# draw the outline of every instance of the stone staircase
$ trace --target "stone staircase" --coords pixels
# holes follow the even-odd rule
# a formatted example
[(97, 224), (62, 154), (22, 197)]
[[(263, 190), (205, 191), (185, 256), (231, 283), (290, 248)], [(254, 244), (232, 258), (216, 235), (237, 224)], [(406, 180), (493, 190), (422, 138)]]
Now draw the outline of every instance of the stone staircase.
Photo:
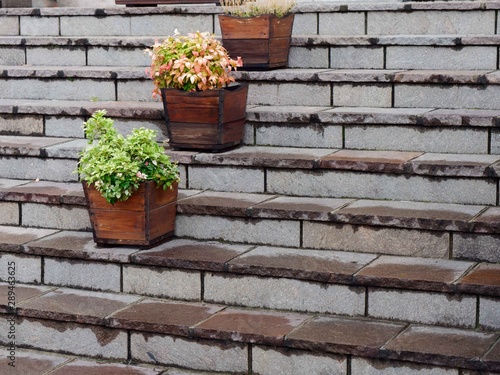
[[(162, 104), (151, 100), (152, 84), (144, 74), (148, 59), (141, 51), (176, 28), (184, 32), (206, 29), (218, 34), (217, 7), (206, 5), (95, 9), (87, 8), (0, 9), (0, 314), (0, 340), (6, 347), (0, 360), (0, 373), (9, 373), (10, 334), (14, 334), (17, 371), (38, 367), (38, 374), (107, 373), (154, 374), (194, 374), (198, 371), (233, 374), (298, 374), (386, 375), (393, 374), (472, 375), (500, 373), (500, 105), (498, 1), (451, 2), (300, 3), (297, 9), (289, 68), (265, 72), (236, 71), (237, 80), (251, 83), (244, 146), (220, 154), (167, 150), (180, 164), (182, 178), (175, 239), (147, 251), (129, 247), (95, 247), (83, 193), (74, 173), (80, 149), (86, 144), (81, 125), (96, 109), (105, 109), (123, 132), (142, 125), (159, 131), (159, 142), (165, 139)], [(7, 305), (15, 299), (16, 314)]]

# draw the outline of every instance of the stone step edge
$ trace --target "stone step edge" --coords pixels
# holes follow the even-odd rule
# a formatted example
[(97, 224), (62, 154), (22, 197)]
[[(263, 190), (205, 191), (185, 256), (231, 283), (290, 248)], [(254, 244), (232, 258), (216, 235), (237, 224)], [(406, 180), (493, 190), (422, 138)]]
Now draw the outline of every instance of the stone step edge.
[[(361, 83), (381, 85), (414, 84), (447, 85), (471, 85), (475, 86), (500, 85), (500, 74), (498, 70), (420, 70), (398, 69), (393, 70), (375, 69), (336, 69), (332, 68), (314, 69), (303, 69), (285, 68), (271, 71), (235, 71), (233, 75), (237, 81), (281, 83), (290, 82), (308, 84), (357, 84)], [(144, 81), (149, 80), (143, 67), (53, 66), (5, 66), (0, 66), (0, 79), (53, 79), (57, 80), (76, 79), (111, 80), (115, 81), (130, 80), (139, 80)]]
[[(61, 298), (89, 303), (94, 297), (92, 292), (81, 292), (58, 288), (56, 294), (50, 289), (34, 291), (33, 297), (16, 304), (16, 309), (13, 315), (6, 304), (0, 306), (0, 311), (12, 319), (41, 319), (58, 323), (75, 323), (81, 326), (98, 326), (110, 329), (125, 330), (130, 334), (144, 332), (177, 337), (193, 340), (212, 340), (216, 342), (221, 340), (237, 343), (321, 352), (362, 356), (370, 358), (384, 358), (393, 360), (488, 371), (500, 371), (500, 362), (498, 355), (500, 344), (499, 333), (452, 328), (443, 328), (418, 324), (404, 324), (373, 319), (355, 318), (317, 314), (294, 313), (195, 303), (188, 303), (139, 297), (135, 300), (122, 301), (115, 307), (108, 307), (104, 313), (80, 313), (78, 308), (51, 308), (50, 304), (57, 303)], [(428, 344), (424, 350), (411, 344), (412, 339), (423, 334), (429, 339), (436, 338), (449, 344), (461, 339), (477, 341), (476, 356), (453, 350), (452, 345), (444, 350)], [(348, 327), (361, 326), (387, 332), (383, 333), (381, 339), (372, 333), (367, 334), (371, 342), (376, 336), (378, 342), (369, 344), (361, 342), (360, 338), (366, 339), (366, 331), (359, 337), (354, 338), (355, 344), (350, 341), (360, 333), (349, 332), (347, 337), (338, 336), (332, 332), (318, 335), (314, 328), (326, 324), (330, 329), (344, 325)], [(145, 312), (154, 308), (162, 313), (164, 319), (150, 319)], [(101, 304), (103, 295), (113, 302), (121, 297), (99, 293)], [(8, 290), (9, 284), (2, 284), (3, 289)], [(172, 319), (169, 315), (174, 312), (178, 313)]]
[[(247, 121), (258, 123), (311, 124), (325, 125), (332, 124), (338, 124), (347, 125), (352, 124), (361, 125), (366, 124), (432, 126), (432, 127), (445, 126), (500, 127), (500, 110), (454, 109), (424, 108), (381, 108), (359, 107), (320, 107), (298, 106), (264, 106), (248, 105), (247, 110)], [(0, 99), (0, 113), (11, 115), (77, 116), (86, 118), (96, 111), (102, 109), (106, 109), (109, 117), (159, 120), (164, 120), (163, 111), (163, 106), (161, 102), (143, 102), (129, 101), (125, 102), (107, 101), (100, 101), (94, 102), (82, 101), (12, 99)]]
[[(224, 192), (180, 189), (177, 205), (177, 213), (187, 215), (202, 215), (232, 217), (259, 220), (270, 219), (283, 220), (315, 221), (358, 226), (367, 226), (448, 232), (458, 232), (476, 234), (500, 234), (500, 210), (499, 206), (475, 205), (464, 205), (449, 203), (434, 203), (407, 201), (393, 201), (370, 199), (345, 198), (299, 197), (268, 193), (250, 193)], [(69, 183), (38, 181), (10, 180), (2, 180), (7, 187), (0, 188), (0, 202), (44, 204), (55, 206), (87, 206), (81, 183)]]
[[(445, 34), (427, 35), (344, 35), (294, 35), (291, 39), (291, 47), (320, 47), (365, 46), (371, 47), (376, 46), (405, 46), (410, 47), (426, 46), (443, 47), (472, 46), (498, 46), (500, 42), (500, 35), (475, 35), (457, 34), (449, 35)], [(159, 37), (151, 36), (90, 36), (86, 37), (80, 36), (0, 36), (0, 46), (40, 47), (55, 46), (72, 48), (77, 47), (96, 47), (139, 48), (143, 49), (152, 46)], [(221, 35), (216, 35), (217, 39), (221, 39)]]
[[(122, 266), (127, 265), (157, 267), (171, 269), (213, 272), (236, 277), (251, 276), (292, 279), (318, 283), (346, 285), (352, 287), (369, 287), (442, 293), (459, 296), (466, 295), (500, 297), (500, 286), (493, 275), (500, 272), (500, 264), (494, 263), (388, 255), (381, 255), (330, 250), (300, 249), (262, 245), (234, 244), (210, 240), (206, 241), (176, 238), (147, 250), (131, 247), (103, 247), (95, 244), (92, 233), (82, 232), (0, 226), (0, 233), (6, 234), (7, 240), (0, 241), (0, 252), (16, 255), (69, 259), (73, 261), (114, 263)], [(418, 276), (413, 272), (414, 267), (419, 270)], [(265, 263), (261, 258), (266, 253)]]

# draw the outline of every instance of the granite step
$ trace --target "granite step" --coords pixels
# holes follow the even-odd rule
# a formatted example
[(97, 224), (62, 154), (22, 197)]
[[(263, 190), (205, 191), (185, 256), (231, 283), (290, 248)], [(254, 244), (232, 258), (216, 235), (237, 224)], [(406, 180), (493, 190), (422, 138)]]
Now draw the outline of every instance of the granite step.
[[(250, 82), (248, 104), (253, 105), (363, 107), (390, 108), (500, 109), (500, 105), (496, 99), (500, 89), (500, 76), (497, 70), (410, 70), (388, 69), (296, 69), (289, 68), (272, 71), (254, 72), (236, 71), (234, 75), (238, 82)], [(151, 101), (152, 82), (147, 77), (142, 67), (46, 66), (42, 67), (24, 66), (0, 66), (0, 99), (34, 99), (96, 101)]]
[(72, 289), (18, 284), (14, 287), (16, 310), (9, 309), (7, 297), (10, 285), (3, 283), (0, 287), (2, 299), (0, 310), (3, 316), (0, 340), (7, 345), (6, 333), (11, 320), (15, 323), (16, 346), (82, 356), (145, 363), (235, 374), (303, 374), (305, 370), (317, 374), (332, 370), (336, 373), (355, 375), (370, 373), (382, 368), (411, 373), (419, 371), (456, 374), (470, 371), (500, 372), (499, 341), (500, 331), (492, 330), (440, 327), (427, 324), (418, 324), (368, 317), (355, 317), (246, 308), (202, 302), (189, 302), (144, 297), (137, 295), (85, 291)]
[[(500, 154), (500, 110), (483, 110), (420, 108), (392, 108), (309, 106), (249, 106), (247, 108), (247, 123), (243, 142), (248, 145), (293, 147), (380, 150), (478, 154)], [(82, 124), (96, 110), (105, 109), (116, 125), (124, 133), (135, 127), (143, 126), (157, 130), (160, 142), (168, 137), (163, 117), (163, 108), (161, 102), (72, 101), (60, 100), (0, 99), (0, 135), (65, 137), (70, 138), (84, 138)]]

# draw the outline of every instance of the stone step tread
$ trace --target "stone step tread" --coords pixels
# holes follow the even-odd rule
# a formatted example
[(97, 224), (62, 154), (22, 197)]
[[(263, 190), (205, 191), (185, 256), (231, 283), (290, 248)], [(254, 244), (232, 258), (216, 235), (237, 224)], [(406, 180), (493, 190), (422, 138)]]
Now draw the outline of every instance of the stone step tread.
[[(259, 122), (301, 124), (323, 124), (364, 125), (369, 124), (426, 126), (430, 127), (447, 126), (500, 127), (500, 110), (458, 109), (418, 108), (387, 108), (365, 107), (330, 107), (308, 106), (262, 106), (248, 105), (247, 110), (247, 120), (253, 122)], [(22, 114), (58, 116), (88, 116), (100, 109), (106, 109), (108, 116), (116, 118), (127, 118), (163, 120), (163, 106), (161, 102), (119, 101), (106, 101), (50, 100), (16, 99), (0, 99), (0, 113), (13, 115)]]
[[(308, 68), (297, 69), (293, 68), (285, 68), (280, 70), (262, 71), (237, 71), (233, 73), (236, 80), (247, 81), (281, 82), (324, 83), (337, 82), (341, 83), (404, 84), (437, 84), (456, 85), (460, 84), (469, 85), (500, 85), (500, 70), (425, 70), (385, 69), (340, 69), (324, 68), (320, 69)], [(148, 80), (144, 67), (58, 66), (20, 66), (0, 65), (0, 78), (59, 79), (79, 79), (126, 80)]]
[[(251, 309), (213, 304), (187, 302), (150, 298), (138, 296), (39, 286), (16, 285), (16, 314), (19, 319), (43, 319), (47, 321), (67, 322), (125, 330), (193, 339), (222, 340), (232, 342), (332, 353), (356, 355), (374, 358), (381, 357), (391, 359), (488, 371), (500, 371), (500, 332), (462, 329), (403, 323), (365, 318), (351, 318), (338, 316)], [(9, 288), (9, 284), (0, 284), (2, 301), (0, 308), (5, 313), (9, 312), (6, 298)]]
[[(98, 360), (86, 357), (49, 352), (39, 350), (27, 349), (17, 347), (12, 351), (13, 355), (6, 344), (6, 349), (0, 349), (0, 366), (5, 369), (9, 369), (9, 363), (13, 364), (11, 373), (16, 374), (31, 375), (35, 374), (34, 369), (38, 375), (62, 375), (75, 374), (94, 375), (113, 374), (117, 375), (121, 374), (126, 375), (216, 375), (213, 373), (178, 369), (156, 365), (154, 366), (147, 364), (132, 364), (110, 360)], [(219, 375), (224, 375), (224, 373), (219, 373)]]
[[(435, 46), (446, 47), (469, 46), (496, 46), (500, 44), (500, 35), (477, 35), (457, 34), (449, 35), (445, 34), (435, 35), (403, 35), (312, 35), (293, 35), (291, 41), (291, 46), (408, 46)], [(78, 36), (4, 36), (0, 35), (0, 46), (25, 46), (36, 47), (55, 46), (71, 48), (78, 47), (107, 47), (130, 48), (143, 48), (152, 46), (159, 38), (152, 36), (90, 36), (86, 37)]]
[[(188, 215), (204, 215), (238, 217), (253, 219), (301, 220), (330, 222), (335, 223), (439, 231), (454, 231), (476, 233), (500, 233), (500, 208), (496, 206), (476, 205), (465, 205), (446, 203), (434, 203), (407, 201), (302, 197), (297, 197), (274, 194), (242, 193), (192, 190), (180, 189), (177, 207), (178, 213)], [(0, 179), (0, 201), (60, 205), (86, 206), (84, 194), (80, 183), (72, 183)]]
[[(192, 151), (177, 151), (167, 147), (166, 152), (172, 159), (184, 165), (211, 166), (261, 167), (270, 168), (312, 170), (320, 172), (331, 170), (344, 170), (361, 172), (451, 177), (488, 178), (498, 178), (500, 174), (500, 155), (474, 154), (456, 154), (423, 152), (334, 149), (277, 147), (271, 146), (243, 146), (223, 153), (208, 153)], [(84, 139), (63, 138), (55, 137), (13, 136), (0, 136), (0, 156), (12, 156), (78, 159), (80, 151), (89, 143)]]
[(500, 297), (500, 264), (496, 263), (369, 254), (343, 251), (320, 250), (224, 243), (215, 241), (202, 241), (177, 238), (148, 250), (142, 250), (132, 247), (100, 247), (95, 244), (91, 232), (64, 231), (6, 226), (0, 226), (0, 251), (13, 254), (62, 258), (85, 261), (96, 261), (130, 265), (224, 273), (229, 276), (255, 276), (292, 279), (329, 284), (339, 284), (351, 286), (376, 287), (414, 290), (424, 292), (463, 294), (471, 294), (481, 296)]

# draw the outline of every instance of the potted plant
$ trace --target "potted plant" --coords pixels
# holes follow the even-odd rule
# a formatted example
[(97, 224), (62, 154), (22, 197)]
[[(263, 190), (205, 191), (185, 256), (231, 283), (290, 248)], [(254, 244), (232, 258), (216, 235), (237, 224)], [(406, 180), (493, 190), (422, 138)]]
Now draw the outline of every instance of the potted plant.
[(248, 90), (248, 84), (236, 84), (231, 72), (241, 65), (241, 59), (231, 59), (227, 51), (215, 37), (207, 32), (198, 32), (183, 36), (176, 34), (161, 42), (157, 42), (147, 51), (153, 61), (147, 71), (154, 84), (153, 97), (162, 97), (170, 145), (178, 149), (203, 149), (218, 151), (240, 144), (243, 138)]
[(88, 204), (95, 243), (103, 245), (112, 244), (135, 245), (147, 248), (173, 237), (175, 226), (176, 204), (179, 178), (178, 165), (167, 156), (163, 147), (156, 142), (156, 131), (143, 128), (135, 129), (125, 138), (115, 129), (113, 120), (106, 117), (106, 110), (95, 111), (88, 121), (83, 124), (89, 145), (80, 152), (79, 164), (76, 170), (82, 183)]
[(295, 0), (219, 0), (225, 14), (218, 15), (221, 31), (223, 44), (230, 54), (241, 56), (245, 62), (245, 69), (273, 69), (287, 66), (294, 16), (292, 10), (295, 5)]

